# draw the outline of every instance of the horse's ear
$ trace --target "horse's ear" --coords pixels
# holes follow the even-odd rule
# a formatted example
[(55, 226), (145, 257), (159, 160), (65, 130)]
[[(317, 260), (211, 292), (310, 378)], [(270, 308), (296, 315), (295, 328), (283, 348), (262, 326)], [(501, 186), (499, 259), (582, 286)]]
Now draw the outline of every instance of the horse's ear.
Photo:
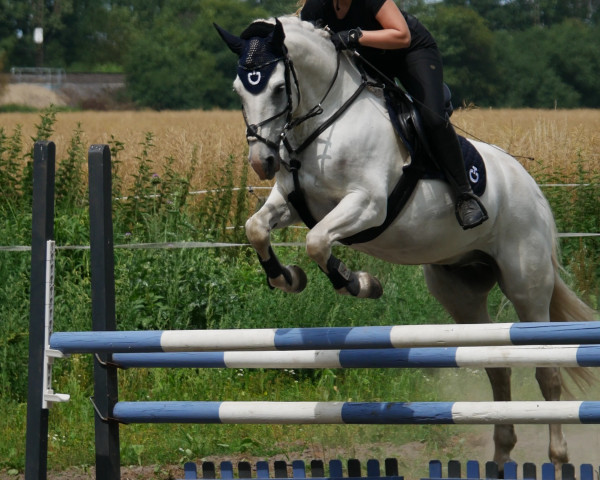
[(240, 56), (241, 56), (243, 49), (243, 41), (241, 38), (234, 35), (228, 32), (215, 23), (212, 23), (221, 37), (228, 46), (232, 52)]
[(278, 49), (282, 49), (284, 43), (285, 35), (282, 24), (277, 17), (274, 29), (271, 44)]

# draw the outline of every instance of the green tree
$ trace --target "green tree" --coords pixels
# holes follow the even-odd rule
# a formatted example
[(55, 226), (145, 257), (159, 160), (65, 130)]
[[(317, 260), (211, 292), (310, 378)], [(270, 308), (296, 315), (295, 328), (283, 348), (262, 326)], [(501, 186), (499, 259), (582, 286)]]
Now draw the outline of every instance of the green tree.
[(276, 16), (287, 14), (291, 14), (298, 9), (298, 0), (245, 0), (256, 6), (260, 7), (266, 11), (271, 15)]
[(500, 73), (498, 82), (502, 95), (498, 95), (497, 106), (544, 108), (573, 108), (580, 107), (597, 108), (600, 104), (600, 96), (597, 86), (597, 72), (600, 67), (600, 29), (575, 20), (571, 20), (549, 28), (536, 27), (524, 31), (504, 32), (495, 32), (495, 42)]
[(487, 21), (491, 29), (496, 30), (502, 29), (515, 30), (524, 30), (533, 26), (549, 26), (558, 24), (567, 19), (576, 19), (590, 23), (594, 23), (598, 21), (600, 6), (600, 0), (442, 0), (446, 6), (461, 6), (471, 8)]
[(232, 92), (231, 86), (235, 73), (236, 58), (223, 43), (213, 27), (213, 21), (233, 32), (239, 33), (255, 18), (266, 16), (266, 12), (247, 3), (236, 0), (170, 0), (154, 18), (151, 27), (140, 29), (134, 34), (125, 63), (128, 87), (133, 100), (140, 105), (160, 109), (205, 108), (219, 107), (230, 108), (238, 105), (238, 101)]
[(463, 7), (453, 7), (438, 5), (430, 18), (423, 17), (424, 23), (433, 34), (440, 49), (443, 58), (445, 80), (452, 90), (454, 104), (458, 106), (465, 103), (474, 103), (482, 105), (490, 105), (496, 92), (494, 81), (497, 75), (494, 58), (493, 43), (493, 35), (482, 18), (474, 10)]
[(558, 77), (578, 94), (579, 100), (575, 105), (563, 105), (563, 107), (579, 107), (596, 108), (600, 107), (600, 91), (598, 81), (598, 73), (600, 69), (600, 26), (593, 27), (578, 20), (568, 20), (553, 27), (548, 31), (547, 40), (549, 55), (549, 62)]

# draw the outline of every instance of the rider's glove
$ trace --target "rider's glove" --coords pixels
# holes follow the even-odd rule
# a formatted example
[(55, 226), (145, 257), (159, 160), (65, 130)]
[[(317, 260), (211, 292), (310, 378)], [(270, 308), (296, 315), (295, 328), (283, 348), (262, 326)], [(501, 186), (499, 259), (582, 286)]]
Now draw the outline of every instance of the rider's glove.
[(356, 49), (359, 45), (359, 40), (362, 36), (362, 31), (359, 27), (354, 29), (348, 30), (338, 32), (332, 35), (331, 39), (335, 46), (338, 51), (346, 49)]

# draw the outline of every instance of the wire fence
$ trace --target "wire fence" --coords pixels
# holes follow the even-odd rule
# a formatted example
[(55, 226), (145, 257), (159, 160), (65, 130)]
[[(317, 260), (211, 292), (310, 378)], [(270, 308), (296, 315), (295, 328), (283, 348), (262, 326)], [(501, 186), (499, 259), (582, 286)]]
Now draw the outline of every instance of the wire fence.
[[(207, 242), (189, 241), (175, 241), (172, 242), (133, 243), (113, 245), (115, 249), (186, 249), (209, 248), (227, 248), (250, 247), (250, 243)], [(600, 238), (600, 233), (558, 233), (558, 238)], [(0, 246), (0, 251), (9, 252), (22, 252), (31, 250), (31, 246)], [(90, 245), (57, 245), (56, 250), (90, 250)], [(301, 247), (305, 245), (304, 242), (280, 242), (271, 244), (277, 247)]]
[[(187, 241), (174, 241), (172, 242), (132, 243), (114, 245), (114, 248), (121, 249), (183, 249), (206, 248), (226, 248), (247, 247), (252, 246), (248, 243), (209, 242)], [(600, 186), (600, 184), (584, 183), (554, 183), (550, 184), (540, 184), (540, 188), (574, 188), (581, 187)], [(556, 234), (560, 238), (596, 238), (600, 237), (600, 232), (596, 233), (582, 232), (564, 232)], [(258, 187), (249, 186), (245, 187), (235, 187), (230, 190), (234, 191), (247, 190), (249, 194), (253, 194), (257, 191), (269, 191), (273, 188), (268, 186)], [(32, 247), (27, 245), (23, 246), (0, 246), (0, 251), (11, 252), (17, 252), (30, 251)], [(56, 250), (89, 250), (89, 245), (64, 245), (62, 246), (56, 246)], [(209, 190), (199, 190), (187, 192), (190, 195), (198, 195), (218, 193), (224, 189), (211, 189)], [(285, 247), (297, 247), (305, 245), (301, 242), (283, 242), (281, 243), (273, 243), (274, 246)], [(126, 201), (130, 197), (117, 197), (114, 201)], [(293, 226), (287, 228), (294, 228), (307, 229), (304, 226)], [(236, 227), (232, 226), (228, 229), (239, 229), (244, 227)], [(147, 198), (154, 198), (160, 195), (151, 195)]]

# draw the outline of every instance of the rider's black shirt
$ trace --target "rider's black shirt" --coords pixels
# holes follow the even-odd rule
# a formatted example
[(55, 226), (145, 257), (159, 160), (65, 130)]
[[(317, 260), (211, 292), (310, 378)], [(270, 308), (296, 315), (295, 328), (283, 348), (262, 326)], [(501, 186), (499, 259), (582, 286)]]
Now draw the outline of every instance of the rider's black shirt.
[[(359, 27), (364, 30), (379, 30), (383, 29), (375, 17), (386, 0), (353, 0), (345, 17), (341, 19), (337, 18), (334, 8), (334, 0), (307, 0), (300, 14), (302, 20), (310, 21), (320, 27), (328, 27), (335, 32)], [(401, 57), (408, 53), (422, 48), (437, 47), (434, 39), (427, 29), (413, 16), (401, 10), (401, 12), (406, 20), (411, 34), (411, 43), (408, 48), (396, 50), (386, 50), (360, 46), (358, 50), (363, 56), (381, 70), (394, 77), (393, 71)]]

